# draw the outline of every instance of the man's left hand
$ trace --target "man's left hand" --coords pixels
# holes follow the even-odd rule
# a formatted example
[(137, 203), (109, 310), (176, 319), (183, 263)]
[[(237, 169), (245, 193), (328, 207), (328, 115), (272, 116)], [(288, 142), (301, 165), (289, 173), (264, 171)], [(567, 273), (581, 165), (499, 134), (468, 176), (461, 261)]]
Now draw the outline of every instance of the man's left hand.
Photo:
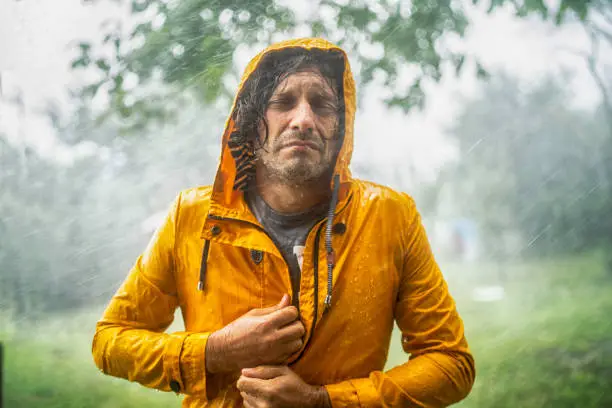
[(313, 386), (306, 383), (287, 366), (261, 366), (255, 368), (243, 369), (237, 385), (243, 399), (245, 408), (286, 408), (290, 407), (301, 408), (332, 408), (326, 389), (321, 386)]

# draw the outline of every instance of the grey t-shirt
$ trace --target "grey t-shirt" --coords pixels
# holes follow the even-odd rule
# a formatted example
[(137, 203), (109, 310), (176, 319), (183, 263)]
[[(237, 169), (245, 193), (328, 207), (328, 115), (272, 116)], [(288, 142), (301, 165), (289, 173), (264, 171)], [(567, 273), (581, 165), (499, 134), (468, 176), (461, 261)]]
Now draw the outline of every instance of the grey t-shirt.
[[(316, 206), (305, 212), (292, 214), (284, 214), (275, 211), (262, 199), (260, 195), (254, 192), (245, 193), (246, 202), (256, 218), (262, 225), (267, 233), (279, 249), (289, 268), (292, 285), (293, 294), (299, 293), (301, 271), (301, 267), (296, 254), (305, 244), (309, 232), (314, 225), (320, 220), (324, 218), (329, 207), (329, 203), (324, 203)], [(298, 299), (292, 299), (293, 303), (297, 304)]]

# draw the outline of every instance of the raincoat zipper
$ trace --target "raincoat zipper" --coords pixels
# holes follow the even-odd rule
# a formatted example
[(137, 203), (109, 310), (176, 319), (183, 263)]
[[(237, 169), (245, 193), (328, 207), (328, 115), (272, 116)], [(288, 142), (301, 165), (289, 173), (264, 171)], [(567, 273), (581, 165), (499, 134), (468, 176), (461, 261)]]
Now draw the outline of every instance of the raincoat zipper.
[[(302, 356), (308, 344), (314, 333), (318, 316), (318, 279), (319, 250), (320, 242), (321, 232), (328, 217), (324, 217), (316, 222), (310, 230), (309, 229), (308, 236), (315, 228), (317, 229), (314, 243), (313, 256), (314, 282), (314, 314), (313, 321), (311, 325), (310, 336), (304, 342), (304, 347), (296, 359), (295, 362)], [(237, 219), (217, 216), (208, 214), (208, 218), (215, 220), (228, 221), (235, 221), (248, 224), (256, 228), (261, 231), (269, 237), (274, 245), (278, 248), (271, 237), (263, 228), (258, 225), (248, 221)], [(299, 296), (299, 291), (297, 295), (292, 289), (293, 299), (296, 299), (296, 295)], [(299, 298), (296, 306), (299, 314)]]
[[(318, 318), (318, 269), (320, 238), (322, 229), (325, 224), (324, 222), (318, 225), (316, 234), (315, 239), (313, 253), (314, 285), (314, 303), (313, 320), (311, 325), (310, 336), (304, 341), (304, 345), (301, 352), (296, 358), (294, 362), (298, 361), (301, 358), (314, 334), (314, 332)], [(320, 221), (324, 221), (324, 219)]]
[[(321, 232), (328, 218), (329, 217), (324, 217), (316, 222), (310, 230), (309, 229), (308, 236), (312, 232), (314, 228), (317, 228), (313, 250), (314, 288), (314, 311), (313, 320), (311, 325), (310, 336), (304, 341), (304, 345), (301, 352), (294, 361), (295, 362), (301, 358), (314, 334), (314, 332), (318, 318), (318, 279), (319, 251)], [(245, 223), (252, 226), (261, 231), (267, 236), (268, 236), (276, 248), (281, 252), (270, 235), (260, 226), (251, 222), (243, 220), (225, 217), (217, 216), (209, 214), (208, 217), (209, 219), (225, 221), (233, 221)], [(352, 195), (350, 195), (343, 207), (336, 211), (335, 215), (340, 214), (348, 205), (352, 199)], [(299, 298), (299, 290), (297, 294), (292, 290), (292, 295), (295, 300), (296, 294)], [(297, 310), (300, 312), (298, 298)], [(287, 265), (288, 271), (290, 267)]]

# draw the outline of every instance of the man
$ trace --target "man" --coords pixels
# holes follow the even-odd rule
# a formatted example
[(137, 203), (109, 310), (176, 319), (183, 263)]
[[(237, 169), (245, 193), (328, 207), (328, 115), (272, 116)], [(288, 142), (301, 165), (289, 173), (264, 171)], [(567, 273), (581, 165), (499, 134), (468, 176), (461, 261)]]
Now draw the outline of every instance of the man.
[[(213, 186), (191, 189), (180, 193), (165, 220), (98, 322), (93, 344), (94, 361), (103, 372), (162, 390), (185, 394), (183, 407), (209, 407), (443, 407), (465, 398), (475, 378), (474, 362), (463, 334), (463, 325), (433, 256), (412, 198), (376, 184), (351, 178), (349, 169), (355, 112), (355, 87), (346, 55), (341, 49), (321, 39), (302, 39), (275, 44), (255, 57), (247, 67), (224, 132), (219, 169)], [(402, 346), (411, 358), (392, 370), (384, 371), (394, 321), (402, 332)], [(179, 305), (187, 331), (165, 334)]]

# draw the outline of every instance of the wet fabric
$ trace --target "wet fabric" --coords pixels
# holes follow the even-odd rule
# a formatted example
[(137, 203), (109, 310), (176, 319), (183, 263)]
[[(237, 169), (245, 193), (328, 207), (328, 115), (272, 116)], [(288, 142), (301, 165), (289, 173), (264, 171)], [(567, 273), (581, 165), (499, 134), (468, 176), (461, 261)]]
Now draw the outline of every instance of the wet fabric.
[[(333, 171), (338, 188), (337, 203), (332, 205), (333, 221), (327, 216), (312, 227), (305, 240), (300, 281), (300, 318), (306, 329), (303, 347), (287, 363), (306, 383), (324, 385), (334, 407), (443, 407), (463, 399), (471, 389), (475, 376), (474, 361), (464, 334), (464, 326), (432, 252), (414, 200), (408, 195), (374, 183), (353, 178), (349, 169), (352, 148), (356, 98), (354, 81), (346, 54), (336, 46), (322, 39), (300, 39), (274, 44), (255, 57), (246, 68), (240, 88), (256, 69), (265, 55), (289, 48), (317, 49), (344, 54), (344, 140)], [(152, 388), (184, 394), (183, 407), (239, 407), (243, 404), (235, 383), (240, 374), (207, 375), (205, 369), (207, 336), (254, 308), (272, 306), (293, 288), (283, 255), (248, 206), (241, 189), (235, 189), (238, 173), (228, 140), (236, 126), (230, 113), (223, 135), (220, 162), (214, 185), (183, 190), (171, 205), (166, 218), (110, 302), (96, 328), (92, 352), (97, 366), (105, 373), (130, 380)], [(384, 371), (394, 324), (399, 328), (406, 359), (392, 370)], [(166, 333), (179, 307), (186, 329), (180, 332)]]
[(297, 306), (296, 302), (299, 297), (299, 290), (301, 271), (301, 266), (295, 252), (305, 245), (306, 239), (309, 232), (318, 220), (322, 220), (327, 212), (329, 206), (329, 202), (324, 202), (305, 212), (290, 214), (283, 214), (277, 212), (269, 206), (258, 193), (254, 189), (245, 193), (245, 197), (250, 209), (279, 249), (288, 266), (292, 284), (292, 303)]

